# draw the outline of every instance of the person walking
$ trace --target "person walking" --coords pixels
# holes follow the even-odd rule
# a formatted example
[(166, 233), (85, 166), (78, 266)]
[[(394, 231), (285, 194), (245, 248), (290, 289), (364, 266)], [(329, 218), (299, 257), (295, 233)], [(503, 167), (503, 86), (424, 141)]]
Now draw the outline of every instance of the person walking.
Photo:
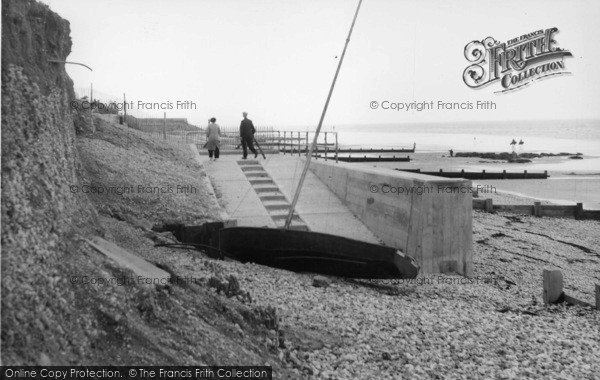
[(253, 144), (254, 138), (254, 134), (256, 131), (254, 126), (251, 120), (247, 118), (248, 113), (243, 111), (243, 119), (240, 125), (240, 131), (241, 143), (243, 151), (243, 155), (242, 159), (247, 159), (247, 153), (248, 155), (247, 149), (250, 149), (251, 152), (255, 154), (255, 158), (257, 158), (258, 154), (255, 149)]
[(216, 124), (216, 118), (212, 117), (214, 118), (209, 119), (209, 123), (206, 129), (207, 142), (205, 146), (208, 150), (209, 156), (209, 160), (213, 162), (213, 153), (215, 162), (219, 157), (220, 138), (221, 134), (220, 132), (220, 128), (218, 124)]

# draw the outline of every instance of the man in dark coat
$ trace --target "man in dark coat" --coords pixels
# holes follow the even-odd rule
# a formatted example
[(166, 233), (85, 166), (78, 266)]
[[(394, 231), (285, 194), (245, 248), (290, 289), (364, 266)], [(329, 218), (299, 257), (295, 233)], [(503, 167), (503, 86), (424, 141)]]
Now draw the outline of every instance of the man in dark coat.
[(240, 127), (240, 131), (241, 143), (243, 150), (243, 159), (247, 159), (247, 149), (249, 148), (251, 152), (255, 154), (255, 159), (258, 155), (253, 145), (254, 138), (254, 134), (256, 131), (251, 120), (247, 118), (247, 112), (243, 112), (243, 116), (244, 118), (241, 122)]

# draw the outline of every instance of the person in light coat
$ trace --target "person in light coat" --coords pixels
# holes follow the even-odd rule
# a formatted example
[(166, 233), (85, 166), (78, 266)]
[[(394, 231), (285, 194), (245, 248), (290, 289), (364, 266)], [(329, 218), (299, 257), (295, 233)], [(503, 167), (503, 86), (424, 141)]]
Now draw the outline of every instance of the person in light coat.
[(213, 153), (215, 162), (219, 157), (220, 138), (221, 134), (220, 132), (220, 128), (218, 124), (216, 124), (216, 118), (212, 117), (214, 118), (209, 119), (209, 123), (206, 129), (207, 142), (205, 146), (208, 150), (209, 156), (210, 161), (213, 161)]

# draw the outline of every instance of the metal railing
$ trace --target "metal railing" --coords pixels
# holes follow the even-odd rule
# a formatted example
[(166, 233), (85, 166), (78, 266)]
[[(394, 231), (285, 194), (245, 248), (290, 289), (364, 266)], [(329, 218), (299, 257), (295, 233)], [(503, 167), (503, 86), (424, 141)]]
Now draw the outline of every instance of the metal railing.
[[(147, 133), (152, 136), (172, 143), (185, 144), (196, 144), (201, 149), (207, 141), (206, 126), (198, 126), (191, 124), (184, 118), (169, 118), (165, 112), (162, 117), (153, 117), (146, 112), (132, 107), (133, 102), (127, 102), (125, 95), (121, 98), (96, 90), (91, 86), (86, 88), (82, 87), (75, 88), (75, 95), (77, 99), (86, 99), (93, 113), (113, 114), (116, 122), (121, 122), (128, 127)], [(286, 154), (307, 155), (314, 136), (314, 132), (288, 131), (275, 130), (272, 126), (257, 126), (255, 136), (256, 140), (263, 150), (277, 151)], [(232, 150), (239, 149), (240, 141), (239, 126), (221, 126), (221, 150)], [(338, 149), (337, 132), (322, 132), (318, 137), (316, 154), (328, 154), (335, 155)]]

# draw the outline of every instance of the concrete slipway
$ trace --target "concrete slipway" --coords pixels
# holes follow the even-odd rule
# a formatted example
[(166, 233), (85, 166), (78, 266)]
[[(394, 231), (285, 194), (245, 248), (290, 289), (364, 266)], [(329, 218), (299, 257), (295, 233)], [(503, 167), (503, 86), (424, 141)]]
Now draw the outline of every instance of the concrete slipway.
[[(304, 159), (297, 156), (275, 154), (269, 155), (265, 158), (242, 160), (240, 154), (222, 155), (217, 161), (209, 161), (205, 151), (200, 151), (196, 157), (206, 170), (216, 194), (225, 210), (229, 219), (236, 219), (239, 226), (267, 227), (273, 228), (282, 227), (305, 163)], [(319, 178), (309, 170), (296, 209), (297, 216), (292, 223), (292, 228), (303, 229), (336, 235), (378, 244), (382, 243), (339, 199)], [(196, 146), (191, 145), (193, 152), (198, 152)]]

